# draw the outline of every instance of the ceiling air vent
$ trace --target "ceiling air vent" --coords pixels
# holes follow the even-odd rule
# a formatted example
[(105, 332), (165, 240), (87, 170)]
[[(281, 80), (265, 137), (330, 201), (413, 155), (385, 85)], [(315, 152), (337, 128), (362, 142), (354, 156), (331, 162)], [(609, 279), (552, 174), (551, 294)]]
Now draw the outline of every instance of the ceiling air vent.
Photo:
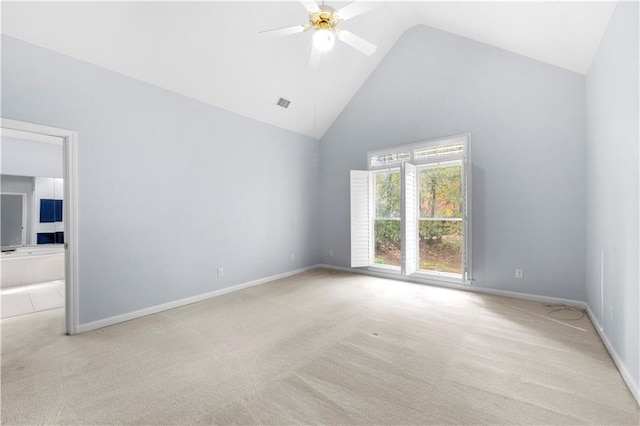
[(278, 102), (277, 100), (277, 105), (286, 109), (290, 104), (291, 102), (288, 100), (283, 98), (279, 98)]

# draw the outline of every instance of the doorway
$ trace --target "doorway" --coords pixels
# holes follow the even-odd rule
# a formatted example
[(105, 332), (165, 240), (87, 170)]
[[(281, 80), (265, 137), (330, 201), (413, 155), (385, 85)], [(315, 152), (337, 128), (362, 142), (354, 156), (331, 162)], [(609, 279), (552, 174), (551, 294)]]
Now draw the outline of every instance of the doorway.
[[(3, 150), (2, 162), (3, 206), (2, 232), (9, 228), (11, 240), (2, 238), (2, 299), (12, 297), (15, 302), (10, 308), (17, 312), (28, 307), (26, 303), (30, 301), (34, 310), (44, 310), (65, 305), (65, 328), (67, 334), (78, 334), (77, 234), (76, 204), (76, 144), (77, 136), (74, 131), (2, 118), (1, 127)], [(22, 207), (18, 208), (17, 198), (8, 197), (17, 194), (21, 197)], [(5, 209), (9, 214), (11, 221), (4, 220)], [(57, 292), (62, 302), (55, 298)], [(8, 203), (6, 210), (4, 205), (5, 199)], [(9, 192), (11, 188), (16, 189), (14, 193)], [(21, 216), (19, 225), (18, 212)]]

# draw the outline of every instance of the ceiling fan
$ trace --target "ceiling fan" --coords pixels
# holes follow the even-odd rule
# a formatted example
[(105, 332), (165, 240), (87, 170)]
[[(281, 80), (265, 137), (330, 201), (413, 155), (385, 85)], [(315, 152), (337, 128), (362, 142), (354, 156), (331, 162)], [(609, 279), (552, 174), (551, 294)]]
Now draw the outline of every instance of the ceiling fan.
[(299, 0), (309, 13), (309, 23), (263, 31), (259, 34), (276, 37), (305, 32), (311, 29), (315, 31), (313, 38), (309, 68), (316, 68), (322, 53), (331, 50), (335, 43), (336, 39), (340, 40), (359, 51), (368, 56), (372, 55), (376, 51), (377, 46), (347, 30), (338, 27), (339, 23), (374, 9), (382, 6), (382, 2), (359, 1), (357, 0), (338, 10), (324, 4), (324, 0), (320, 6), (313, 0)]

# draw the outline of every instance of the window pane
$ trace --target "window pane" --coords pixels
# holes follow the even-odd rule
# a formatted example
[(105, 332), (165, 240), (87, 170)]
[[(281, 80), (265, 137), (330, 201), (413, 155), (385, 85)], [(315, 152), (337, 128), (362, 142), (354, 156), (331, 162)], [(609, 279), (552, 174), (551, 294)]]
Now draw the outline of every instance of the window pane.
[(426, 148), (422, 148), (414, 150), (414, 159), (419, 160), (432, 159), (437, 157), (441, 157), (447, 155), (456, 154), (460, 154), (464, 152), (464, 144), (458, 144), (456, 145), (451, 145), (436, 147)]
[(400, 235), (401, 229), (400, 215), (401, 211), (401, 202), (400, 171), (385, 171), (375, 173), (375, 209), (376, 219), (374, 223), (375, 231), (375, 244), (374, 263), (388, 265), (397, 266), (401, 266), (401, 239)]
[(410, 160), (411, 156), (411, 152), (405, 151), (407, 152), (400, 152), (387, 154), (383, 154), (371, 157), (370, 164), (372, 166), (378, 166), (391, 164), (398, 163)]
[(462, 169), (461, 165), (455, 165), (451, 166), (447, 166), (419, 169), (420, 218), (462, 218)]
[(397, 266), (401, 266), (401, 222), (398, 220), (375, 220), (374, 224), (375, 230), (375, 255), (374, 263), (379, 264)]
[(462, 254), (463, 232), (463, 225), (462, 221), (443, 220), (421, 220), (419, 223), (419, 269), (452, 273), (462, 274)]
[(381, 172), (375, 174), (375, 218), (400, 218), (401, 189), (400, 186), (400, 175), (399, 171), (394, 171), (390, 172)]

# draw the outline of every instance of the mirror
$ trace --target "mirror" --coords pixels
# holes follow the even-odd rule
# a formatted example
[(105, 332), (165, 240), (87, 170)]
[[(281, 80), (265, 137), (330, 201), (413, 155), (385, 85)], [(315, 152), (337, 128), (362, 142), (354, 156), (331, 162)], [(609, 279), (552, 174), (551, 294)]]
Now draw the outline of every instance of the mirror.
[(3, 192), (1, 196), (1, 246), (20, 246), (26, 244), (26, 215), (27, 211), (26, 194), (12, 193), (7, 193)]
[(31, 246), (41, 244), (64, 244), (64, 228), (63, 207), (64, 203), (63, 182), (63, 150), (62, 139), (55, 137), (3, 129), (0, 148), (2, 153), (0, 182), (1, 202), (1, 243), (3, 250), (23, 246)]

